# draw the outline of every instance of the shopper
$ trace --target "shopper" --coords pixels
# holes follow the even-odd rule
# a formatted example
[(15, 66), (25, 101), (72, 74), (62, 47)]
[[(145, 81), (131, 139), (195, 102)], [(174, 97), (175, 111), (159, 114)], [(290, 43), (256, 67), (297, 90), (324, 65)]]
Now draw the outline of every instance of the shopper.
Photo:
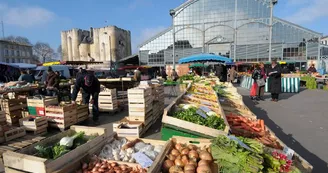
[(268, 72), (269, 80), (269, 90), (271, 94), (271, 101), (278, 102), (279, 96), (279, 95), (281, 92), (281, 71), (282, 71), (280, 66), (278, 65), (276, 60), (273, 60), (272, 63), (271, 68), (269, 68)]
[(60, 80), (65, 80), (68, 79), (64, 76), (63, 76), (61, 72), (57, 71), (54, 73), (56, 73)]
[(50, 96), (57, 96), (58, 92), (59, 85), (59, 81), (60, 83), (58, 75), (53, 71), (51, 67), (49, 67), (47, 73), (47, 77), (45, 82), (46, 86), (47, 95)]
[(236, 71), (234, 66), (233, 65), (229, 71), (229, 82), (234, 83), (235, 83), (235, 79), (237, 76), (237, 71)]
[(175, 69), (173, 69), (172, 72), (171, 76), (172, 80), (176, 82), (179, 78), (179, 77)]
[(34, 82), (35, 82), (35, 78), (34, 75), (31, 70), (27, 70), (27, 74), (30, 75), (33, 81)]
[(92, 99), (91, 103), (92, 105), (92, 109), (93, 119), (94, 125), (99, 125), (99, 121), (98, 120), (99, 116), (99, 112), (98, 101), (100, 90), (100, 83), (98, 79), (92, 74), (87, 74), (83, 75), (80, 75), (78, 79), (77, 77), (75, 84), (73, 88), (72, 99), (72, 103), (75, 104), (76, 104), (76, 100), (78, 93), (82, 87), (82, 100), (83, 104), (89, 104), (90, 98), (92, 95)]
[(317, 71), (313, 63), (307, 71), (307, 72), (311, 74), (312, 73), (316, 73)]
[(222, 64), (218, 64), (216, 67), (215, 71), (216, 75), (218, 78), (219, 79), (221, 80), (222, 76), (223, 69)]
[(134, 80), (138, 82), (142, 81), (141, 80), (141, 71), (139, 70), (139, 66), (134, 72)]
[(19, 81), (23, 81), (29, 83), (34, 83), (34, 81), (31, 75), (27, 74), (27, 71), (23, 70), (21, 70), (21, 74), (18, 80)]
[(259, 86), (258, 82), (260, 78), (261, 80), (261, 72), (260, 68), (258, 64), (255, 65), (257, 66), (255, 66), (252, 74), (252, 78), (254, 81), (254, 82), (251, 89), (251, 95), (250, 93), (251, 99), (255, 100), (259, 100), (257, 91), (258, 91)]
[(164, 68), (163, 70), (162, 68), (161, 72), (161, 76), (166, 82), (167, 78), (167, 74)]
[(262, 86), (258, 86), (257, 95), (259, 100), (264, 100), (265, 86), (267, 77), (266, 72), (265, 66), (264, 63), (261, 62), (259, 66), (260, 67), (260, 71), (261, 77), (259, 82), (257, 83), (262, 83)]

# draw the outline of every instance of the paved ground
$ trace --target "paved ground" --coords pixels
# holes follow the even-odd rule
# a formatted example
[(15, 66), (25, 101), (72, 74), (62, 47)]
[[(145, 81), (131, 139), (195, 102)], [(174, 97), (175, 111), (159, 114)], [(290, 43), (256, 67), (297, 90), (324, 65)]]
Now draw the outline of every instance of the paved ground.
[[(274, 131), (279, 138), (286, 144), (293, 149), (313, 165), (315, 173), (323, 173), (328, 172), (327, 161), (328, 163), (328, 92), (319, 90), (303, 90), (297, 94), (281, 94), (281, 102), (275, 103), (269, 101), (269, 95), (266, 95), (267, 99), (266, 101), (255, 103), (248, 98), (249, 91), (245, 89), (239, 88), (239, 92), (244, 96), (244, 102), (256, 115), (265, 120), (265, 124)], [(126, 107), (125, 111), (121, 112), (118, 114), (111, 116), (103, 113), (100, 119), (102, 126), (112, 130), (112, 123), (119, 120), (128, 115)], [(149, 131), (145, 134), (145, 138), (160, 139), (160, 133), (161, 123), (160, 120), (152, 126)], [(166, 98), (165, 102), (167, 106), (173, 99)]]
[(276, 103), (269, 101), (270, 95), (266, 96), (267, 100), (262, 102), (255, 103), (248, 98), (249, 90), (239, 88), (239, 92), (244, 96), (244, 102), (256, 115), (264, 120), (266, 125), (273, 130), (280, 139), (291, 148), (293, 149), (314, 166), (314, 173), (321, 173), (328, 172), (327, 161), (328, 163), (328, 92), (321, 90), (303, 90), (297, 94), (282, 94), (280, 102)]

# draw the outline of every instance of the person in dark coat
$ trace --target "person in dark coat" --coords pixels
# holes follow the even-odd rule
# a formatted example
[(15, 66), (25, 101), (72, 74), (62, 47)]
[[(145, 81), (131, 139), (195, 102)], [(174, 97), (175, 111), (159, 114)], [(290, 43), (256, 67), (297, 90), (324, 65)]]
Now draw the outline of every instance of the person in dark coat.
[(57, 75), (52, 69), (53, 68), (49, 67), (47, 73), (46, 81), (45, 82), (46, 86), (47, 96), (57, 96), (58, 94), (59, 85), (60, 81)]
[(222, 64), (220, 64), (216, 66), (215, 73), (218, 78), (221, 79), (223, 70)]
[(91, 103), (93, 104), (92, 108), (93, 118), (94, 124), (97, 125), (99, 124), (98, 117), (99, 119), (99, 112), (98, 101), (100, 90), (100, 83), (98, 79), (92, 74), (87, 74), (83, 75), (80, 75), (78, 79), (77, 77), (73, 90), (72, 97), (72, 102), (74, 105), (76, 100), (79, 90), (80, 92), (80, 88), (82, 88), (82, 100), (83, 104), (89, 104), (90, 96), (92, 96), (92, 100)]
[(161, 73), (161, 77), (166, 80), (167, 80), (167, 74), (164, 68), (163, 70), (162, 68)]
[(271, 68), (268, 69), (269, 83), (269, 91), (271, 94), (271, 101), (277, 102), (279, 97), (279, 95), (281, 92), (281, 73), (282, 71), (280, 66), (278, 65), (276, 60), (274, 60), (273, 59)]
[(222, 70), (221, 77), (220, 81), (223, 82), (227, 82), (228, 73), (227, 66), (226, 65), (222, 65)]

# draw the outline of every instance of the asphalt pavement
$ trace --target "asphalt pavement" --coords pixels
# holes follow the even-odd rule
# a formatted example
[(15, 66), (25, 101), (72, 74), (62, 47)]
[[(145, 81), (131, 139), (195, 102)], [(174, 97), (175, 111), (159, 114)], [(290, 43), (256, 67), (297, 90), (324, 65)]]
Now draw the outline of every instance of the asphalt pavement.
[(321, 90), (308, 90), (302, 89), (300, 93), (284, 93), (280, 95), (280, 101), (276, 103), (270, 101), (270, 95), (266, 93), (266, 101), (254, 102), (248, 97), (250, 91), (239, 87), (239, 93), (243, 95), (244, 102), (259, 118), (264, 119), (266, 125), (287, 145), (294, 150), (306, 160), (312, 164), (314, 168), (313, 173), (327, 173), (328, 169), (327, 165), (328, 159), (328, 92)]

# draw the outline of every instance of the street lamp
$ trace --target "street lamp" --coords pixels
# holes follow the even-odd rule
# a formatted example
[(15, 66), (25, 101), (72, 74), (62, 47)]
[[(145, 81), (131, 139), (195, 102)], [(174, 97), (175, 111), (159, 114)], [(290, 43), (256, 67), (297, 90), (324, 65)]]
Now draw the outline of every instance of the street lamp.
[(173, 40), (173, 48), (172, 46), (173, 56), (172, 54), (173, 58), (173, 69), (175, 69), (175, 25), (174, 21), (175, 15), (175, 10), (171, 9), (170, 12), (170, 16), (172, 16), (172, 26)]
[(269, 30), (269, 61), (271, 61), (272, 47), (272, 38), (273, 22), (273, 12), (274, 4), (275, 6), (278, 2), (278, 0), (270, 0), (269, 4), (270, 2), (269, 8), (270, 6), (270, 15)]

